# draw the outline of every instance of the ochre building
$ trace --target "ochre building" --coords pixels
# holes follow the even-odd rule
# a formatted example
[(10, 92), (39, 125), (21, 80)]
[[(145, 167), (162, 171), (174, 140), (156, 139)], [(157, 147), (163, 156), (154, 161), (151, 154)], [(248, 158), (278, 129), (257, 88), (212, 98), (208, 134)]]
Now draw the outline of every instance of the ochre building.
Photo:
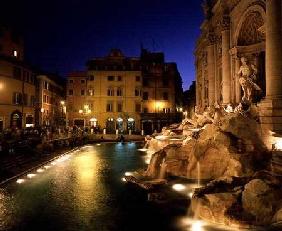
[(4, 27), (0, 26), (0, 132), (7, 128), (18, 128), (35, 126), (35, 112), (34, 108), (36, 101), (35, 97), (36, 95), (36, 88), (35, 84), (36, 78), (35, 74), (30, 66), (23, 62), (23, 57), (24, 55), (23, 42), (22, 38), (15, 32)]
[[(97, 58), (87, 61), (87, 71), (69, 73), (68, 77), (67, 90), (67, 119), (70, 126), (74, 125), (92, 128), (99, 130), (106, 130), (107, 133), (124, 132), (139, 132), (144, 129), (148, 133), (161, 128), (162, 121), (166, 121), (167, 124), (175, 121), (176, 104), (175, 89), (175, 72), (181, 85), (181, 78), (174, 63), (165, 65), (162, 53), (150, 53), (144, 50), (141, 57), (125, 57), (119, 49), (113, 49), (106, 57)], [(161, 59), (154, 59), (160, 54)], [(181, 94), (181, 90), (176, 91)]]

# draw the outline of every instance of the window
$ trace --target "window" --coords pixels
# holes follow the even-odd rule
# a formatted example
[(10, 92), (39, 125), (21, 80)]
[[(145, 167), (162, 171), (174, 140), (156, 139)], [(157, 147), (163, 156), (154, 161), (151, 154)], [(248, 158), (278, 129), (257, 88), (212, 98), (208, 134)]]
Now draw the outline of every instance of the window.
[(90, 81), (94, 81), (94, 79), (95, 79), (93, 75), (90, 75), (89, 78)]
[(165, 92), (163, 94), (163, 100), (168, 100), (168, 94), (169, 93)]
[(122, 112), (123, 106), (122, 102), (118, 102), (117, 105), (117, 112)]
[(81, 79), (81, 84), (85, 84), (85, 80), (83, 79)]
[(135, 78), (137, 82), (140, 82), (140, 78), (141, 80), (140, 76), (136, 76)]
[(20, 81), (22, 74), (21, 68), (17, 67), (14, 67), (13, 72), (13, 76), (15, 79), (19, 79)]
[(84, 96), (85, 94), (85, 90), (81, 90), (81, 96)]
[(44, 84), (42, 85), (44, 85), (44, 89), (48, 90), (49, 88), (49, 83), (45, 81), (44, 80)]
[(18, 57), (18, 53), (17, 50), (14, 50), (13, 52), (13, 56), (16, 57)]
[(148, 100), (149, 96), (148, 97), (148, 92), (143, 92), (143, 100)]
[(73, 95), (73, 90), (71, 88), (68, 93), (68, 95)]
[(108, 88), (107, 93), (108, 96), (114, 96), (114, 89), (112, 88)]
[(144, 107), (143, 110), (144, 113), (148, 113), (148, 108), (146, 107)]
[(114, 81), (114, 76), (109, 76), (107, 77), (108, 81)]
[(163, 108), (163, 113), (170, 113), (170, 108)]
[(135, 89), (135, 96), (141, 96), (141, 90), (139, 89)]
[(135, 112), (141, 112), (141, 104), (140, 103), (136, 103), (135, 106)]
[(94, 94), (94, 89), (88, 89), (88, 94), (89, 96), (93, 96)]
[(118, 76), (118, 81), (122, 81), (122, 76)]
[(122, 96), (122, 88), (117, 88), (117, 96)]
[(21, 104), (22, 100), (22, 94), (18, 92), (14, 92), (13, 95), (13, 100), (12, 98), (13, 104)]
[(107, 102), (106, 109), (107, 112), (112, 112), (113, 110), (113, 103), (111, 102)]
[(69, 81), (69, 84), (73, 84), (73, 80), (71, 78)]

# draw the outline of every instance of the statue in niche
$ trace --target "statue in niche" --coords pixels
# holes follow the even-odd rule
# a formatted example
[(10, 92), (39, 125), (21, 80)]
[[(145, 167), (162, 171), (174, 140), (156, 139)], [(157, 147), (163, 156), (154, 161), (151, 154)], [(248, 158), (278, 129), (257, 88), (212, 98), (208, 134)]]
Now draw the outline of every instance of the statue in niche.
[(260, 92), (262, 91), (260, 87), (255, 83), (257, 76), (257, 68), (252, 64), (249, 65), (247, 62), (247, 58), (243, 57), (242, 56), (241, 61), (242, 65), (241, 66), (239, 72), (238, 71), (239, 82), (243, 90), (244, 95), (243, 93), (242, 101), (251, 103), (253, 98), (252, 95), (253, 91), (255, 90)]

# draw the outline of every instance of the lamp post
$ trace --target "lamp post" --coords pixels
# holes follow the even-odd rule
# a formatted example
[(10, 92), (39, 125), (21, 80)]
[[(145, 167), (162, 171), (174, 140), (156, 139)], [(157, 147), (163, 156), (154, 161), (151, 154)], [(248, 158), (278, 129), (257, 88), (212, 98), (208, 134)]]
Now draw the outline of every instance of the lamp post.
[(64, 125), (64, 109), (65, 101), (61, 100), (63, 101), (60, 101), (61, 107), (61, 117), (62, 125)]
[[(87, 115), (91, 113), (92, 112), (89, 108), (89, 105), (84, 105), (84, 108), (83, 106), (84, 109), (80, 109), (79, 112), (79, 114), (83, 115)], [(84, 128), (85, 126), (85, 121), (84, 123)]]
[(44, 108), (42, 108), (40, 109), (41, 115), (41, 126), (43, 126), (43, 122), (44, 110), (45, 112)]

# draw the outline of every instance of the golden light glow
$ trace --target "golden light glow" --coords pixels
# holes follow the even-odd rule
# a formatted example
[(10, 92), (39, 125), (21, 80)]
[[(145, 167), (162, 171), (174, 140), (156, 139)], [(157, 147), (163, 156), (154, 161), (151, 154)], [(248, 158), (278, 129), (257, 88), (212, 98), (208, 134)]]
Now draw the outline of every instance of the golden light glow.
[(125, 182), (126, 182), (126, 180), (123, 176), (122, 181)]
[(48, 169), (52, 166), (47, 165), (44, 166), (45, 169)]
[(40, 173), (44, 172), (44, 169), (40, 168), (36, 170), (38, 171), (36, 172)]
[(185, 185), (181, 184), (175, 184), (171, 187), (176, 191), (182, 191), (186, 189)]
[(277, 138), (276, 141), (276, 143), (274, 145), (275, 150), (282, 150), (282, 139), (281, 138)]
[(1, 91), (4, 87), (4, 84), (0, 82), (0, 89)]
[(203, 230), (203, 225), (202, 221), (198, 220), (197, 220), (193, 222), (191, 226), (191, 231), (203, 231), (204, 229)]
[(25, 180), (23, 179), (17, 179), (16, 183), (20, 184), (24, 183)]
[(65, 105), (65, 101), (61, 100), (63, 101), (60, 101), (60, 103), (62, 106)]
[(81, 110), (80, 108), (79, 113), (82, 114), (83, 112), (82, 108)]
[(125, 175), (126, 176), (130, 176), (134, 175), (130, 172), (125, 172), (124, 176)]
[(31, 174), (27, 174), (28, 179), (29, 178), (32, 178), (36, 176), (36, 174), (30, 173)]

